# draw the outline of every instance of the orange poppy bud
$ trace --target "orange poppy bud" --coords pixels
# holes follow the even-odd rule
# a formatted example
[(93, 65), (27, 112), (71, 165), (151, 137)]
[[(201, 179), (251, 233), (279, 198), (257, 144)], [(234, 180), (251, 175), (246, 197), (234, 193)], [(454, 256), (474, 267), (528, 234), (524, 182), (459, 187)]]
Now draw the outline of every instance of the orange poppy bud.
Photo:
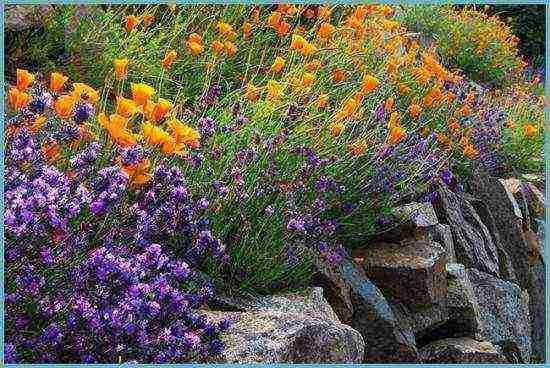
[(26, 90), (33, 82), (35, 78), (35, 76), (26, 70), (21, 69), (17, 69), (16, 73), (17, 75), (17, 89), (22, 92)]
[(525, 136), (530, 137), (532, 137), (536, 135), (538, 131), (538, 128), (532, 124), (530, 123), (526, 123), (523, 127), (523, 131)]
[(152, 119), (156, 122), (158, 122), (166, 116), (168, 112), (172, 109), (173, 105), (170, 101), (160, 98), (159, 98), (152, 111)]
[(177, 52), (175, 50), (171, 50), (166, 54), (164, 58), (161, 62), (162, 67), (166, 69), (170, 69), (171, 66), (174, 61), (178, 56)]
[(28, 104), (30, 98), (28, 94), (24, 92), (19, 91), (17, 88), (13, 87), (9, 89), (9, 101), (11, 106), (16, 110), (20, 110)]
[(277, 25), (276, 32), (277, 30), (277, 34), (280, 38), (287, 34), (290, 28), (290, 24), (283, 20)]
[(54, 103), (54, 108), (59, 118), (67, 118), (72, 115), (75, 102), (75, 98), (70, 95), (63, 95), (58, 97)]
[(227, 41), (225, 42), (224, 43), (224, 47), (226, 54), (230, 57), (234, 56), (235, 55), (237, 50), (236, 46), (233, 42)]
[(140, 21), (139, 20), (136, 16), (132, 15), (125, 17), (125, 28), (127, 32), (129, 32), (133, 30), (138, 25)]
[(250, 101), (254, 102), (258, 100), (259, 98), (260, 92), (260, 88), (256, 87), (251, 84), (248, 84), (245, 93), (246, 98)]
[(125, 98), (121, 96), (117, 96), (116, 113), (117, 114), (122, 116), (126, 118), (129, 118), (133, 116), (137, 111), (137, 107), (134, 101), (130, 99)]
[(400, 84), (399, 86), (399, 90), (400, 94), (408, 94), (411, 90), (408, 86), (404, 84)]
[(271, 71), (272, 71), (276, 73), (282, 72), (281, 71), (285, 63), (285, 59), (279, 56), (277, 56), (272, 66), (271, 67)]
[(272, 12), (270, 16), (268, 18), (268, 25), (276, 30), (279, 25), (282, 19), (282, 15), (280, 12), (276, 11), (274, 12)]
[(245, 22), (242, 27), (244, 38), (247, 39), (250, 37), (252, 29), (252, 25), (250, 23), (246, 22)]
[(320, 94), (316, 101), (316, 107), (320, 109), (323, 108), (327, 107), (328, 103), (328, 94), (324, 93)]
[(406, 132), (403, 127), (399, 126), (394, 126), (394, 127), (390, 129), (390, 134), (388, 142), (389, 144), (393, 144), (397, 143), (401, 141), (407, 136)]
[(127, 66), (129, 62), (128, 59), (123, 58), (125, 59), (116, 59), (113, 61), (115, 73), (117, 79), (121, 80), (125, 78), (127, 73)]
[(154, 88), (146, 84), (142, 83), (137, 84), (131, 83), (132, 97), (135, 103), (139, 106), (145, 106), (149, 100), (151, 96), (153, 96), (156, 92)]
[(65, 76), (62, 74), (56, 72), (52, 72), (54, 73), (51, 73), (50, 82), (50, 89), (53, 91), (58, 92), (62, 89), (64, 85), (68, 80), (69, 78)]
[(194, 42), (200, 45), (202, 45), (202, 37), (196, 33), (193, 33), (189, 36), (188, 41), (189, 42)]
[(371, 92), (375, 89), (376, 89), (379, 84), (379, 81), (374, 76), (370, 75), (366, 75), (363, 80), (362, 87), (362, 91), (365, 95)]
[(385, 101), (384, 106), (385, 110), (389, 112), (390, 111), (393, 109), (394, 103), (394, 99), (390, 97)]

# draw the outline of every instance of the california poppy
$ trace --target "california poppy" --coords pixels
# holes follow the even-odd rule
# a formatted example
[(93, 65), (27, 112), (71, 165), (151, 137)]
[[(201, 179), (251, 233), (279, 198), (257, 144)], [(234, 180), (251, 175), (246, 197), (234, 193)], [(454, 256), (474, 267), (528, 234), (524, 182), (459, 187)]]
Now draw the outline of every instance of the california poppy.
[(113, 61), (115, 73), (117, 79), (121, 80), (125, 78), (127, 73), (127, 66), (129, 62), (128, 59), (123, 58), (125, 59), (116, 59)]
[(248, 84), (246, 88), (245, 95), (248, 100), (254, 102), (258, 100), (259, 99), (260, 89), (260, 88), (253, 86), (255, 85), (249, 84)]
[(351, 154), (355, 156), (359, 156), (363, 155), (366, 150), (367, 146), (366, 140), (362, 139), (360, 139), (349, 145), (349, 149)]
[(138, 84), (132, 83), (131, 84), (132, 97), (135, 103), (139, 106), (145, 106), (150, 98), (156, 93), (155, 89), (147, 84), (141, 83)]
[(16, 71), (17, 77), (17, 87), (19, 91), (24, 92), (33, 82), (35, 78), (35, 76), (26, 70), (21, 69), (17, 69)]
[(54, 72), (52, 72), (50, 78), (50, 88), (52, 91), (59, 92), (63, 87), (66, 82), (67, 82), (69, 78), (60, 73)]
[(9, 101), (11, 106), (16, 110), (20, 110), (28, 104), (30, 98), (28, 94), (24, 92), (19, 91), (17, 88), (13, 87), (9, 89)]
[(224, 49), (227, 55), (230, 57), (234, 56), (236, 54), (236, 50), (237, 50), (236, 46), (233, 42), (229, 41), (225, 41), (224, 44)]
[(378, 79), (371, 75), (366, 75), (363, 80), (362, 87), (362, 91), (365, 95), (371, 92), (375, 89), (376, 89), (379, 84), (379, 83)]
[(152, 113), (152, 119), (156, 122), (158, 122), (166, 116), (171, 109), (172, 109), (173, 105), (170, 101), (160, 98), (159, 98), (157, 103), (154, 106)]
[(161, 64), (164, 69), (170, 69), (172, 64), (174, 61), (178, 56), (177, 52), (175, 50), (171, 50), (166, 54), (164, 58), (161, 62)]
[(267, 85), (267, 89), (268, 91), (267, 96), (267, 100), (269, 101), (273, 101), (278, 100), (281, 96), (282, 91), (283, 89), (282, 85), (278, 82), (273, 80), (270, 80)]
[(221, 42), (217, 40), (216, 40), (212, 42), (211, 47), (213, 51), (216, 55), (219, 55), (224, 49), (224, 44)]
[(136, 16), (132, 15), (125, 17), (125, 28), (127, 32), (130, 32), (131, 31), (139, 24), (140, 20)]
[(189, 147), (194, 149), (200, 147), (200, 135), (198, 131), (186, 125), (175, 119), (173, 119), (168, 122), (168, 125), (177, 143), (183, 143)]
[(277, 56), (272, 66), (271, 65), (271, 70), (276, 73), (282, 72), (281, 71), (285, 63), (285, 59), (279, 56)]
[(128, 119), (122, 116), (117, 114), (112, 114), (109, 118), (103, 113), (98, 114), (98, 121), (101, 126), (106, 129), (109, 135), (114, 142), (124, 147), (132, 145), (136, 143), (134, 135), (127, 129)]
[(137, 107), (134, 101), (130, 99), (125, 98), (121, 96), (117, 96), (116, 111), (117, 114), (122, 116), (128, 118), (132, 117), (137, 111)]
[(538, 131), (538, 128), (534, 125), (530, 123), (526, 123), (523, 127), (523, 131), (525, 136), (530, 137), (532, 137), (536, 135)]
[(75, 104), (75, 100), (74, 96), (68, 95), (63, 95), (58, 97), (54, 103), (54, 108), (59, 118), (67, 118), (72, 115)]
[(73, 83), (73, 98), (77, 101), (82, 100), (89, 101), (93, 103), (97, 103), (100, 97), (98, 92), (93, 88), (83, 83)]

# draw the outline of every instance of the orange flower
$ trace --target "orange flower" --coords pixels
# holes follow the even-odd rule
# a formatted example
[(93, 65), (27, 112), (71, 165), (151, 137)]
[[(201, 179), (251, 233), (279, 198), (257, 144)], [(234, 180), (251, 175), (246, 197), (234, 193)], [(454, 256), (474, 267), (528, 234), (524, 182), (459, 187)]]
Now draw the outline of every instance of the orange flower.
[(59, 145), (55, 139), (50, 139), (45, 142), (41, 149), (46, 158), (51, 161), (55, 161), (59, 156), (60, 149)]
[(344, 123), (340, 120), (338, 121), (333, 121), (329, 126), (330, 132), (332, 136), (337, 137), (341, 134), (344, 128)]
[(32, 125), (29, 130), (31, 133), (35, 133), (39, 131), (45, 124), (47, 120), (46, 116), (42, 115), (37, 117)]
[(267, 100), (270, 101), (274, 101), (280, 99), (283, 88), (281, 84), (280, 83), (273, 80), (270, 80), (267, 85), (267, 89), (268, 91), (267, 96)]
[(81, 100), (90, 101), (94, 104), (98, 102), (100, 98), (99, 94), (96, 90), (89, 86), (83, 83), (73, 83), (73, 98), (77, 101)]
[(326, 108), (328, 104), (328, 94), (324, 93), (321, 93), (317, 99), (316, 102), (316, 107), (320, 109), (322, 108)]
[(72, 115), (73, 111), (76, 101), (74, 96), (68, 95), (62, 95), (56, 99), (54, 104), (54, 108), (59, 118), (66, 118)]
[(148, 101), (156, 92), (154, 88), (146, 84), (142, 83), (137, 84), (131, 83), (132, 98), (137, 105), (145, 107)]
[(290, 28), (290, 24), (283, 20), (278, 24), (276, 30), (279, 37), (283, 37), (286, 33), (287, 34)]
[(379, 84), (379, 81), (374, 76), (370, 75), (366, 75), (363, 80), (362, 87), (362, 91), (365, 95), (371, 92), (375, 89), (376, 89)]
[(109, 135), (114, 142), (124, 147), (136, 144), (135, 137), (127, 128), (128, 123), (128, 119), (122, 116), (117, 114), (112, 114), (109, 118), (103, 113), (98, 114), (98, 121), (101, 126), (106, 129)]
[(226, 53), (229, 57), (233, 57), (236, 53), (237, 47), (236, 49), (236, 45), (232, 42), (228, 41), (225, 41), (224, 46), (225, 51)]
[(202, 45), (203, 44), (202, 37), (196, 33), (191, 33), (188, 39), (188, 42), (194, 42), (200, 44), (198, 45)]
[(400, 116), (399, 112), (395, 111), (391, 113), (390, 116), (388, 124), (389, 129), (400, 126)]
[(310, 87), (315, 79), (315, 74), (307, 72), (302, 76), (301, 83), (303, 87)]
[(116, 113), (117, 114), (122, 116), (126, 118), (131, 118), (137, 111), (137, 107), (133, 100), (125, 98), (122, 96), (117, 96)]
[(200, 146), (200, 135), (198, 131), (186, 125), (175, 119), (173, 119), (168, 122), (168, 125), (177, 143), (183, 143), (194, 150)]
[(280, 12), (276, 11), (275, 11), (271, 13), (271, 14), (268, 18), (268, 25), (273, 28), (276, 29), (280, 23), (282, 19), (282, 15)]
[(174, 61), (178, 56), (177, 52), (175, 50), (171, 50), (166, 54), (164, 58), (161, 62), (162, 67), (166, 69), (170, 69), (172, 64)]
[(17, 69), (16, 73), (17, 75), (17, 89), (22, 92), (24, 92), (33, 82), (35, 78), (35, 76), (26, 70), (21, 69)]
[(245, 95), (248, 100), (254, 102), (258, 100), (259, 99), (260, 89), (260, 88), (253, 86), (255, 85), (249, 84), (248, 83), (245, 93)]
[(449, 127), (455, 134), (459, 132), (460, 128), (460, 124), (458, 122), (455, 118), (450, 118), (448, 122)]
[(463, 154), (470, 158), (474, 158), (476, 157), (478, 153), (477, 151), (472, 144), (466, 144), (464, 148), (463, 149)]
[(422, 103), (424, 107), (429, 107), (440, 101), (442, 97), (442, 93), (440, 89), (436, 86), (429, 91), (427, 95), (423, 98)]
[(331, 36), (335, 29), (330, 23), (326, 22), (323, 22), (319, 27), (317, 31), (317, 34), (319, 38), (327, 40)]
[(417, 119), (420, 117), (422, 111), (420, 106), (418, 104), (414, 103), (415, 104), (411, 104), (409, 108), (409, 113), (412, 118)]
[(13, 87), (9, 89), (9, 101), (11, 106), (16, 110), (20, 110), (28, 104), (29, 100), (29, 96), (27, 93), (19, 91), (17, 88)]
[(127, 71), (127, 66), (129, 62), (128, 59), (124, 58), (125, 59), (116, 59), (113, 61), (115, 73), (117, 79), (122, 80), (126, 77)]
[(314, 71), (320, 69), (322, 65), (320, 60), (316, 59), (306, 64), (306, 69), (309, 71)]
[(538, 132), (538, 128), (532, 124), (530, 123), (526, 123), (523, 127), (524, 136), (531, 137), (535, 136)]
[(53, 91), (59, 92), (63, 87), (66, 82), (70, 79), (62, 74), (56, 72), (52, 72), (54, 73), (51, 73), (50, 82), (50, 89)]
[(517, 124), (512, 120), (511, 119), (507, 122), (506, 127), (510, 129), (514, 129), (517, 128)]
[(174, 139), (170, 135), (169, 133), (160, 127), (153, 124), (149, 122), (147, 122), (142, 125), (142, 136), (145, 142), (149, 145), (154, 147), (159, 146), (161, 147), (165, 145), (167, 149), (171, 144), (175, 143)]
[(346, 79), (346, 75), (345, 70), (337, 68), (332, 70), (331, 73), (335, 83), (339, 83), (345, 80)]
[(172, 109), (173, 105), (170, 101), (160, 98), (159, 98), (157, 103), (154, 106), (152, 113), (152, 119), (156, 122), (158, 122), (166, 116), (171, 109)]
[(385, 101), (384, 106), (385, 110), (389, 112), (390, 111), (393, 109), (394, 105), (394, 99), (390, 97)]
[(244, 38), (247, 39), (250, 37), (252, 29), (252, 25), (250, 23), (246, 22), (243, 24), (242, 31), (243, 29)]
[(145, 184), (151, 180), (152, 176), (150, 173), (150, 163), (148, 159), (144, 159), (137, 164), (132, 166), (128, 166), (122, 165), (122, 170), (128, 174), (130, 183), (134, 185), (141, 185)]
[(138, 18), (136, 16), (132, 15), (125, 17), (125, 28), (127, 32), (131, 32), (139, 23), (140, 22)]
[(460, 116), (465, 117), (469, 115), (470, 113), (470, 107), (466, 104), (457, 110), (457, 114)]
[(224, 36), (226, 36), (232, 32), (233, 32), (233, 27), (229, 24), (221, 21), (217, 23), (216, 27), (220, 33)]
[(400, 84), (399, 86), (399, 90), (400, 94), (408, 94), (411, 90), (408, 86), (404, 84)]
[(388, 142), (390, 144), (394, 144), (399, 142), (404, 139), (407, 135), (406, 132), (403, 127), (399, 126), (394, 126), (394, 127), (390, 129), (390, 134)]
[(279, 56), (277, 56), (272, 66), (271, 65), (271, 70), (276, 73), (282, 72), (281, 71), (285, 63), (285, 59)]
[(350, 143), (349, 149), (351, 154), (355, 156), (359, 156), (363, 155), (366, 150), (367, 146), (367, 144), (366, 140), (362, 139), (361, 139), (357, 141), (351, 144)]
[(154, 16), (150, 15), (145, 15), (143, 18), (144, 23), (145, 27), (147, 27), (152, 24), (152, 23), (154, 20)]
[(201, 54), (204, 50), (203, 46), (202, 45), (195, 42), (188, 42), (187, 45), (188, 50), (193, 56), (197, 56)]
[(213, 51), (216, 55), (219, 55), (224, 49), (224, 44), (221, 42), (217, 40), (216, 40), (212, 42), (211, 47)]

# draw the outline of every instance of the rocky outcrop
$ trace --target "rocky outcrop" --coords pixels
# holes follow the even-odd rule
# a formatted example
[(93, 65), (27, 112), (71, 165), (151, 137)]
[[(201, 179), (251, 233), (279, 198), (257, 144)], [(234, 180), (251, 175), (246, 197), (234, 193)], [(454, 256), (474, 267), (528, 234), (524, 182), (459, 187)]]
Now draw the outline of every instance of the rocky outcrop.
[(476, 269), (467, 269), (467, 273), (472, 285), (480, 310), (480, 315), (483, 322), (483, 335), (492, 343), (503, 347), (503, 352), (507, 354), (512, 362), (527, 363), (531, 362), (531, 331), (528, 294), (523, 292), (518, 286), (510, 282), (499, 279)]
[(486, 341), (477, 341), (471, 338), (464, 337), (462, 338), (451, 338), (435, 341), (423, 347), (420, 351), (421, 356), (424, 363), (445, 363), (449, 364), (466, 363), (508, 363), (500, 348)]

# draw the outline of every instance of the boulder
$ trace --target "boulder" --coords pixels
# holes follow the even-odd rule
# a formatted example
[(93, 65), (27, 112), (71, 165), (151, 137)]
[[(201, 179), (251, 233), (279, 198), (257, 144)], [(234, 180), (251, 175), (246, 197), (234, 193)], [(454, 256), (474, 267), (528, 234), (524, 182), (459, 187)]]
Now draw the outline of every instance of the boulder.
[(529, 363), (531, 359), (531, 323), (530, 319), (528, 294), (522, 291), (517, 285), (485, 273), (476, 269), (467, 269), (467, 273), (473, 287), (474, 292), (479, 305), (483, 322), (484, 334), (491, 343), (501, 346), (504, 353), (514, 357), (520, 362)]
[(417, 241), (406, 244), (389, 244), (383, 243), (371, 244), (360, 252), (364, 262), (365, 273), (376, 285), (386, 297), (398, 300), (408, 307), (413, 308), (420, 308), (439, 303), (445, 298), (446, 292), (445, 265), (446, 261), (444, 248), (437, 243), (425, 241)]
[(467, 267), (474, 267), (495, 276), (499, 276), (499, 263), (498, 252), (489, 231), (480, 218), (473, 207), (462, 195), (454, 193), (444, 186), (440, 186), (439, 193), (441, 199), (436, 209), (440, 218), (444, 219), (451, 229), (457, 261)]
[(360, 334), (350, 327), (330, 319), (314, 318), (305, 315), (292, 313), (285, 313), (273, 310), (263, 310), (251, 312), (226, 312), (204, 311), (208, 319), (218, 321), (225, 319), (231, 322), (229, 329), (220, 337), (225, 347), (221, 355), (214, 363), (362, 363), (364, 348), (364, 343)]
[[(364, 272), (353, 260), (346, 258), (337, 266), (333, 267), (326, 264), (313, 253), (312, 258), (317, 268), (319, 276), (319, 281), (323, 286), (324, 290), (332, 293), (333, 298), (342, 300), (336, 300), (329, 298), (329, 302), (334, 303), (341, 306), (351, 304), (352, 313), (347, 323), (361, 334), (365, 342), (365, 353), (363, 359), (364, 363), (379, 362), (406, 362), (411, 363), (418, 362), (418, 353), (414, 336), (406, 327), (401, 326), (400, 321), (380, 291), (366, 276)], [(339, 309), (335, 308), (337, 314)]]
[(392, 214), (403, 221), (409, 221), (413, 222), (416, 226), (420, 227), (424, 227), (433, 226), (439, 223), (435, 212), (431, 204), (432, 203), (415, 203), (417, 202), (398, 207), (396, 207), (392, 210)]
[(468, 337), (460, 338), (449, 338), (436, 341), (425, 346), (420, 349), (421, 356), (424, 363), (445, 363), (449, 364), (472, 363), (508, 363), (505, 357), (502, 353), (501, 348), (486, 341), (477, 341)]
[(441, 224), (437, 224), (432, 226), (427, 227), (428, 236), (428, 240), (436, 242), (443, 246), (445, 248), (446, 258), (447, 263), (456, 263), (456, 256), (452, 234), (451, 229), (449, 225)]

